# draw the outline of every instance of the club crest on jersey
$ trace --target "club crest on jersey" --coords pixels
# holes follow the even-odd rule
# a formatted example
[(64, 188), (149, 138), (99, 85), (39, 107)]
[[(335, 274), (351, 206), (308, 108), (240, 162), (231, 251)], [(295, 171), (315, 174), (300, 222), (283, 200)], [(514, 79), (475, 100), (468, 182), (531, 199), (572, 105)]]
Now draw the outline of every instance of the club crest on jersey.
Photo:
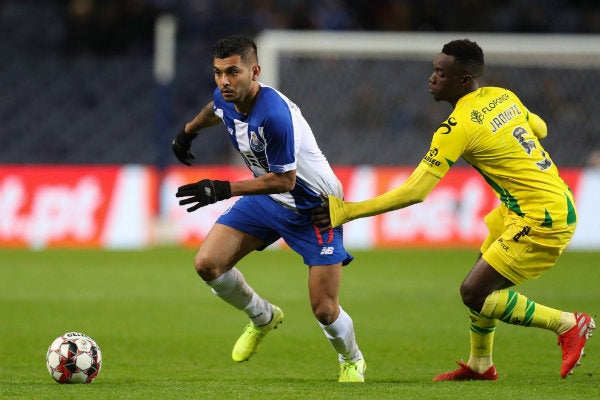
[(257, 133), (251, 130), (250, 135), (250, 148), (255, 152), (260, 152), (264, 151), (265, 147), (264, 143), (262, 143), (259, 139)]

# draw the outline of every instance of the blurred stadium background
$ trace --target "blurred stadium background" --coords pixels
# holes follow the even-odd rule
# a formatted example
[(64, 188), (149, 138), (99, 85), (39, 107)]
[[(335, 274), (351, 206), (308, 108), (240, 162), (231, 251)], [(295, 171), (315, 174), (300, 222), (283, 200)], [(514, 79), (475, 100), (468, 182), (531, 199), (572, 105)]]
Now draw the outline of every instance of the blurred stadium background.
[[(138, 165), (158, 167), (158, 171), (177, 165), (169, 144), (178, 129), (208, 101), (213, 88), (210, 53), (213, 42), (222, 35), (240, 31), (258, 37), (266, 30), (293, 31), (375, 32), (493, 34), (503, 37), (508, 34), (539, 35), (591, 38), (600, 47), (600, 3), (596, 0), (516, 0), (500, 3), (488, 0), (322, 0), (188, 0), (0, 0), (0, 121), (0, 165)], [(427, 149), (431, 134), (450, 109), (446, 105), (433, 102), (426, 88), (433, 53), (426, 58), (332, 57), (313, 58), (287, 53), (279, 65), (277, 86), (301, 107), (331, 164), (338, 166), (413, 166)], [(600, 167), (600, 120), (596, 117), (600, 82), (596, 77), (600, 69), (597, 52), (568, 63), (533, 57), (526, 65), (489, 62), (484, 84), (505, 86), (516, 92), (529, 107), (548, 122), (550, 133), (544, 145), (559, 166), (588, 169)], [(155, 23), (158, 15), (174, 15), (177, 21), (175, 76), (170, 85), (157, 85), (153, 73)], [(199, 166), (240, 164), (227, 140), (218, 134), (194, 146)]]
[[(2, 140), (0, 163), (85, 163), (104, 164), (177, 162), (157, 136), (157, 117), (158, 97), (152, 73), (154, 19), (165, 11), (178, 17), (178, 34), (176, 72), (173, 88), (173, 110), (167, 142), (183, 122), (194, 115), (207, 100), (213, 87), (209, 51), (214, 40), (225, 33), (242, 32), (258, 35), (263, 29), (395, 31), (561, 33), (573, 34), (600, 33), (600, 4), (596, 1), (537, 0), (498, 2), (491, 1), (337, 0), (279, 0), (227, 1), (201, 0), (0, 0), (0, 69)], [(410, 62), (359, 60), (334, 65), (289, 60), (281, 70), (280, 88), (301, 106), (332, 164), (413, 164), (419, 160), (430, 139), (429, 135), (449, 109), (445, 106), (435, 108), (425, 87), (431, 61)], [(569, 68), (541, 66), (516, 69), (489, 65), (487, 77), (491, 84), (505, 85), (516, 91), (531, 108), (545, 117), (550, 127), (549, 149), (558, 165), (585, 166), (593, 150), (600, 147), (600, 120), (594, 118), (600, 85), (596, 78), (598, 66), (579, 65)], [(199, 164), (229, 163), (232, 156), (227, 141), (214, 140), (197, 149)], [(344, 140), (344, 151), (337, 151), (340, 139)], [(323, 95), (314, 95), (319, 86)]]

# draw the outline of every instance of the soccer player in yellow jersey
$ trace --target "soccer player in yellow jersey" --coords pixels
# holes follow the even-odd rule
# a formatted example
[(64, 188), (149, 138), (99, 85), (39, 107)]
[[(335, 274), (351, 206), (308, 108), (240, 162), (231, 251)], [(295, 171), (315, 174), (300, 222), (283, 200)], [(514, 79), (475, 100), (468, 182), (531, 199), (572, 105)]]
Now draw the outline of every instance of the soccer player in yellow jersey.
[(448, 101), (455, 109), (433, 134), (430, 148), (409, 178), (400, 186), (377, 197), (360, 202), (346, 202), (334, 196), (328, 196), (328, 205), (312, 210), (313, 222), (322, 227), (337, 226), (352, 220), (403, 208), (422, 201), (461, 156), (476, 169), (499, 197), (502, 203), (484, 218), (490, 232), (481, 247), (481, 255), (462, 283), (460, 289), (463, 303), (469, 308), (470, 328), (470, 356), (467, 363), (458, 362), (459, 369), (435, 376), (434, 381), (457, 380), (496, 380), (498, 376), (492, 360), (493, 336), (498, 321), (522, 326), (542, 328), (556, 332), (562, 351), (561, 377), (566, 378), (580, 362), (584, 346), (596, 324), (588, 314), (566, 312), (536, 303), (511, 288), (529, 279), (536, 278), (553, 266), (574, 233), (577, 219), (573, 195), (560, 176), (556, 166), (538, 141), (547, 135), (546, 122), (526, 108), (515, 94), (506, 89), (495, 87), (478, 87), (478, 81), (484, 70), (483, 50), (474, 42), (466, 39), (448, 42), (433, 61), (433, 72), (429, 79), (429, 89), (436, 101)]

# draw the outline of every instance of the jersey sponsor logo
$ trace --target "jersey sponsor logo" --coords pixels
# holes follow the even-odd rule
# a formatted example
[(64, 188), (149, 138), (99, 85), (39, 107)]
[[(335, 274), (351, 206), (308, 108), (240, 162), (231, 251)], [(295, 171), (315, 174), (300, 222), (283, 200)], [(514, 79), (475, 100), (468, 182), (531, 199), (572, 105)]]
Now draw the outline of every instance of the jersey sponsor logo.
[(481, 109), (481, 113), (482, 112), (487, 115), (488, 113), (493, 111), (498, 105), (509, 99), (509, 95), (506, 93), (501, 96), (491, 101)]
[(436, 147), (430, 149), (428, 153), (424, 156), (423, 161), (424, 162), (431, 167), (435, 166), (439, 167), (441, 164), (441, 162), (435, 158), (438, 155), (439, 151)]
[(490, 122), (491, 128), (492, 128), (491, 132), (494, 133), (499, 129), (505, 124), (513, 119), (518, 116), (522, 114), (520, 109), (515, 103), (508, 108), (504, 110), (495, 116)]
[(454, 117), (449, 117), (448, 120), (441, 124), (436, 132), (442, 134), (448, 134), (451, 132), (452, 128), (453, 127), (457, 125), (457, 123)]
[(471, 121), (478, 123), (480, 125), (482, 125), (484, 121), (484, 116), (480, 111), (476, 110), (472, 110), (471, 112), (471, 116), (470, 117)]
[(248, 167), (256, 177), (265, 175), (268, 171), (268, 165), (267, 160), (265, 155), (258, 155), (252, 152), (239, 152), (242, 158)]
[(328, 246), (324, 246), (321, 251), (320, 254), (321, 255), (330, 255), (334, 254), (334, 247)]

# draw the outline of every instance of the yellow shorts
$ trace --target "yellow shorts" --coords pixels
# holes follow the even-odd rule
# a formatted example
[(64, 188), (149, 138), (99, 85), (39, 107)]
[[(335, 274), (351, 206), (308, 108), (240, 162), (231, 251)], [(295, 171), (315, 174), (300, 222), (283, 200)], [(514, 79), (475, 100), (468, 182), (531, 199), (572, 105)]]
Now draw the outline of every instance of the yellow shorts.
[(564, 249), (568, 244), (575, 231), (576, 224), (552, 228), (540, 227), (538, 222), (520, 217), (501, 204), (489, 213), (485, 218), (489, 233), (481, 247), (482, 258), (490, 264), (495, 270), (515, 284), (520, 284), (526, 280), (538, 278), (544, 272), (553, 266)]

